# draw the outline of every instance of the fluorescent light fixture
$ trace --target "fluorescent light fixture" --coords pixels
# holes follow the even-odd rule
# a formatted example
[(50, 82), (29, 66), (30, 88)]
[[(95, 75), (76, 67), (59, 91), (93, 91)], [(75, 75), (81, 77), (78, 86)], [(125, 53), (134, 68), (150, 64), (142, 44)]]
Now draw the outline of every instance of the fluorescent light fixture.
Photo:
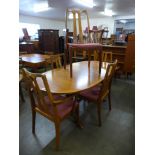
[(93, 3), (93, 0), (74, 0), (75, 2), (87, 7), (92, 8), (94, 8), (92, 7), (96, 5)]
[(34, 12), (41, 12), (46, 11), (51, 9), (51, 7), (49, 7), (47, 2), (40, 2), (42, 3), (35, 4), (33, 8)]
[(101, 12), (101, 14), (103, 14), (107, 16), (112, 16), (113, 14), (112, 10), (109, 10), (105, 8), (104, 12)]
[[(69, 15), (69, 19), (73, 19), (73, 14), (71, 12)], [(76, 14), (76, 20), (78, 18), (78, 14)]]
[(127, 21), (125, 20), (119, 20), (120, 22), (125, 24)]

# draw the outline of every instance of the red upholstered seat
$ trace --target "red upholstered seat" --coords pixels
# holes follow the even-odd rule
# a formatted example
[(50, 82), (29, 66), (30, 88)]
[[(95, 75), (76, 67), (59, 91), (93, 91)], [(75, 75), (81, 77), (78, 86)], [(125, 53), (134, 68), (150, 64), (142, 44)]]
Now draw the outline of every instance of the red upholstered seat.
[(81, 92), (80, 95), (83, 96), (88, 99), (92, 101), (97, 101), (98, 96), (100, 92), (100, 86), (96, 86), (92, 88)]
[[(57, 105), (57, 112), (58, 116), (61, 120), (69, 113), (74, 112), (75, 108), (77, 108), (78, 102), (74, 101), (71, 97), (70, 99), (66, 101), (62, 104)], [(53, 106), (50, 102), (49, 98), (47, 95), (45, 98), (45, 102), (48, 106), (49, 110), (50, 108), (51, 115), (54, 115)], [(66, 97), (58, 95), (53, 95), (55, 101), (60, 100), (62, 100), (66, 98)]]
[(88, 49), (91, 48), (89, 49), (96, 48), (102, 48), (102, 44), (96, 43), (84, 43), (86, 44), (78, 43), (68, 43), (69, 46), (73, 48), (78, 48), (82, 49), (80, 48), (84, 49), (84, 48)]

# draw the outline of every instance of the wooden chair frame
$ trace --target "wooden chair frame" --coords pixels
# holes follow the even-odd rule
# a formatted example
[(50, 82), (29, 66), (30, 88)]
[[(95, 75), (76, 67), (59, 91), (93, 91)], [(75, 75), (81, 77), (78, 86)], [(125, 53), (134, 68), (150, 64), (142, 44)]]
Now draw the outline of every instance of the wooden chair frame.
[[(98, 123), (99, 127), (100, 126), (102, 125), (101, 120), (101, 105), (104, 99), (108, 96), (109, 108), (110, 111), (111, 109), (111, 88), (112, 78), (114, 74), (117, 63), (117, 60), (115, 60), (114, 63), (112, 63), (108, 64), (106, 71), (105, 77), (103, 81), (102, 80), (101, 84), (98, 85), (99, 89), (99, 93), (98, 96), (96, 100), (93, 100), (89, 98), (85, 97), (85, 94), (84, 96), (82, 91), (80, 94), (80, 98), (82, 98), (92, 102), (92, 100), (95, 104), (96, 102), (97, 107)], [(92, 91), (92, 87), (91, 89), (88, 91)]]
[[(80, 125), (79, 120), (79, 106), (76, 101), (74, 96), (65, 97), (62, 101), (62, 99), (55, 100), (53, 95), (50, 91), (50, 90), (46, 76), (38, 73), (31, 73), (24, 68), (23, 70), (22, 68), (23, 75), (27, 84), (27, 88), (29, 93), (31, 103), (32, 117), (32, 133), (35, 134), (35, 124), (36, 112), (40, 113), (42, 115), (53, 122), (54, 122), (55, 126), (56, 134), (56, 147), (57, 151), (59, 149), (60, 139), (60, 125), (61, 121), (62, 121), (70, 115), (76, 112), (76, 120), (78, 125)], [(58, 106), (62, 104), (66, 104), (66, 103), (71, 100), (73, 100), (72, 110), (66, 114), (63, 118), (60, 118), (58, 114)], [(41, 78), (45, 87), (46, 92), (42, 92), (39, 87), (37, 80), (37, 78)], [(49, 99), (50, 103), (53, 108), (53, 113), (50, 111), (46, 103), (45, 104), (46, 101), (44, 97), (47, 95)]]

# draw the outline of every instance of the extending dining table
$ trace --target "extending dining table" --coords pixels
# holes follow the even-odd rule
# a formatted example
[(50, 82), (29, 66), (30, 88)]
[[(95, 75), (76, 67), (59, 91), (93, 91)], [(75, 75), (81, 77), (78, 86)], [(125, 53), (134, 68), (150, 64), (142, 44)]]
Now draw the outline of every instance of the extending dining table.
[[(106, 71), (106, 70), (103, 65), (101, 68), (101, 74), (98, 73), (99, 63), (98, 61), (91, 61), (89, 69), (88, 66), (88, 61), (80, 61), (82, 62), (78, 62), (71, 64), (73, 65), (73, 69), (72, 70), (73, 74), (71, 78), (70, 75), (70, 66), (68, 65), (67, 64), (66, 69), (62, 68), (50, 70), (42, 74), (46, 75), (47, 80), (50, 88), (51, 93), (60, 94), (70, 94), (77, 93), (84, 90), (88, 89), (100, 83), (104, 78)], [(45, 91), (45, 87), (42, 80), (39, 77), (37, 80), (39, 84), (40, 89), (44, 91)]]

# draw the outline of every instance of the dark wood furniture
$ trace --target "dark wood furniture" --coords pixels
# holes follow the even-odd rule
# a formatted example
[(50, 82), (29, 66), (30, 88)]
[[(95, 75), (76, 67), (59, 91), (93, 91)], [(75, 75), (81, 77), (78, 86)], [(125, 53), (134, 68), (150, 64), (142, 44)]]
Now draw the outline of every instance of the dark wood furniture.
[[(54, 122), (56, 135), (56, 149), (59, 149), (60, 141), (60, 126), (62, 121), (67, 118), (71, 115), (76, 112), (76, 121), (78, 125), (80, 125), (79, 120), (79, 105), (74, 96), (73, 95), (68, 97), (63, 96), (59, 95), (55, 95), (50, 92), (50, 88), (46, 77), (45, 75), (31, 73), (29, 72), (25, 69), (23, 69), (23, 75), (25, 79), (25, 83), (27, 84), (27, 89), (29, 93), (31, 106), (32, 114), (32, 133), (35, 134), (35, 127), (36, 113), (38, 113), (40, 114), (51, 121)], [(40, 79), (42, 82), (44, 86), (46, 93), (42, 91), (39, 87), (37, 79)]]
[(126, 74), (130, 73), (130, 74), (134, 72), (135, 66), (135, 35), (134, 34), (130, 34), (129, 36), (128, 34), (128, 42), (126, 52), (125, 58), (124, 71)]
[(29, 42), (23, 42), (19, 43), (19, 51), (21, 52), (26, 51), (28, 53), (34, 53), (34, 47), (35, 49), (34, 44), (35, 43)]
[(59, 51), (59, 30), (49, 29), (39, 29), (38, 32), (39, 40), (39, 44), (40, 48), (43, 52), (46, 51), (50, 51), (56, 53), (60, 52)]

